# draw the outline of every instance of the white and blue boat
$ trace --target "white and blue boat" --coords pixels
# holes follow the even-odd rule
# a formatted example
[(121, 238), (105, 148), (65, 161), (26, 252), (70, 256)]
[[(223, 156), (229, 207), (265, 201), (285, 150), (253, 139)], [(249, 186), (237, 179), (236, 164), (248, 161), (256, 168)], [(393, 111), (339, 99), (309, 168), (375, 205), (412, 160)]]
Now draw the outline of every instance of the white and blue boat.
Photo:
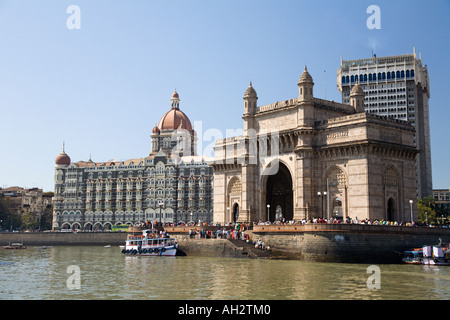
[(144, 229), (146, 230), (141, 230), (142, 234), (136, 234), (135, 230), (129, 230), (131, 231), (126, 240), (125, 248), (123, 248), (121, 252), (126, 255), (147, 256), (175, 256), (178, 249), (178, 245), (176, 239), (167, 237), (160, 234), (155, 230), (149, 229)]

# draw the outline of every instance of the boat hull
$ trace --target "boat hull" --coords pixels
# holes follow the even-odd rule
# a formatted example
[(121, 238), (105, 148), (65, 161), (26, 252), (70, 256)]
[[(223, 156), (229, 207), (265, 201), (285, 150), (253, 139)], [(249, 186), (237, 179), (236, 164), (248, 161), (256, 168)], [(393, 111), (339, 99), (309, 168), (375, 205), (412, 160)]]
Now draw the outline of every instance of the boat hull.
[(130, 249), (123, 249), (122, 251), (125, 255), (136, 256), (175, 256), (177, 252), (177, 248), (173, 247), (171, 248), (164, 248), (146, 249), (142, 250)]
[(3, 249), (11, 250), (15, 250), (26, 249), (26, 247), (24, 246), (3, 246)]
[(428, 258), (423, 258), (421, 261), (422, 264), (427, 265), (445, 266), (450, 266), (450, 262), (438, 259)]

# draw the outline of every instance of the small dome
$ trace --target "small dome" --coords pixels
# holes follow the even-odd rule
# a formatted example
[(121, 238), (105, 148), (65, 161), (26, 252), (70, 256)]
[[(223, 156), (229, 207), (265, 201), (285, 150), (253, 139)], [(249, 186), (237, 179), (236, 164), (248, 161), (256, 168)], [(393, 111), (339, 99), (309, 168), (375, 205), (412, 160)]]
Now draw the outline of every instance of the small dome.
[(244, 98), (248, 98), (250, 97), (257, 98), (257, 94), (255, 90), (252, 86), (252, 82), (250, 82), (249, 86), (245, 92), (244, 97)]
[(152, 131), (153, 134), (159, 134), (160, 132), (160, 130), (158, 126), (156, 124)]
[(176, 93), (176, 88), (175, 91), (172, 95), (172, 99), (179, 99), (179, 96), (177, 92)]
[(306, 65), (304, 71), (302, 74), (299, 79), (298, 83), (302, 83), (307, 82), (313, 83), (313, 80), (311, 76), (307, 70), (307, 69)]
[(353, 87), (351, 91), (350, 96), (357, 95), (362, 96), (360, 95), (364, 96), (365, 94), (362, 88), (357, 81), (356, 83)]
[(67, 166), (70, 165), (71, 161), (70, 157), (63, 151), (56, 157), (55, 161), (55, 165), (63, 165)]

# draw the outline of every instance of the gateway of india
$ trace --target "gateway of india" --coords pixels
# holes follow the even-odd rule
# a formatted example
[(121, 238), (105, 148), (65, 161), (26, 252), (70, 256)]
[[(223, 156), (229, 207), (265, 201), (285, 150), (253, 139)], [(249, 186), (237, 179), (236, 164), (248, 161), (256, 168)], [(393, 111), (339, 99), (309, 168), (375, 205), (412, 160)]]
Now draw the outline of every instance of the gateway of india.
[(211, 164), (214, 170), (214, 222), (223, 224), (231, 222), (286, 221), (319, 218), (359, 219), (399, 221), (407, 222), (417, 218), (417, 213), (412, 204), (416, 197), (415, 159), (418, 152), (415, 146), (415, 128), (407, 122), (364, 112), (365, 94), (358, 82), (354, 85), (349, 96), (349, 104), (342, 104), (313, 97), (314, 82), (306, 67), (298, 82), (298, 97), (264, 106), (257, 106), (258, 96), (251, 82), (244, 95), (243, 135), (216, 141), (214, 158)]

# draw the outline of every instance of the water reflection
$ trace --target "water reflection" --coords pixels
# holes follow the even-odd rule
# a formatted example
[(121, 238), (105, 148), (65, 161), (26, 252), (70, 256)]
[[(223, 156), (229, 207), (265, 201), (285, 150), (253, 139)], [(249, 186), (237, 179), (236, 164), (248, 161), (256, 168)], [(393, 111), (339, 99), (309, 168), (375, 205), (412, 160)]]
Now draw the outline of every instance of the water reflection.
[[(367, 265), (349, 264), (313, 263), (309, 262), (220, 258), (186, 257), (148, 257), (126, 256), (120, 253), (120, 248), (86, 247), (55, 247), (45, 250), (37, 250), (32, 248), (23, 251), (6, 250), (0, 251), (0, 299), (159, 299), (182, 300), (190, 299), (237, 300), (253, 299), (260, 300), (354, 299), (450, 299), (450, 267), (415, 266), (407, 265), (380, 265), (381, 274), (381, 289), (367, 289)], [(81, 288), (70, 290), (67, 285), (68, 274), (66, 269), (73, 264), (80, 268)]]

